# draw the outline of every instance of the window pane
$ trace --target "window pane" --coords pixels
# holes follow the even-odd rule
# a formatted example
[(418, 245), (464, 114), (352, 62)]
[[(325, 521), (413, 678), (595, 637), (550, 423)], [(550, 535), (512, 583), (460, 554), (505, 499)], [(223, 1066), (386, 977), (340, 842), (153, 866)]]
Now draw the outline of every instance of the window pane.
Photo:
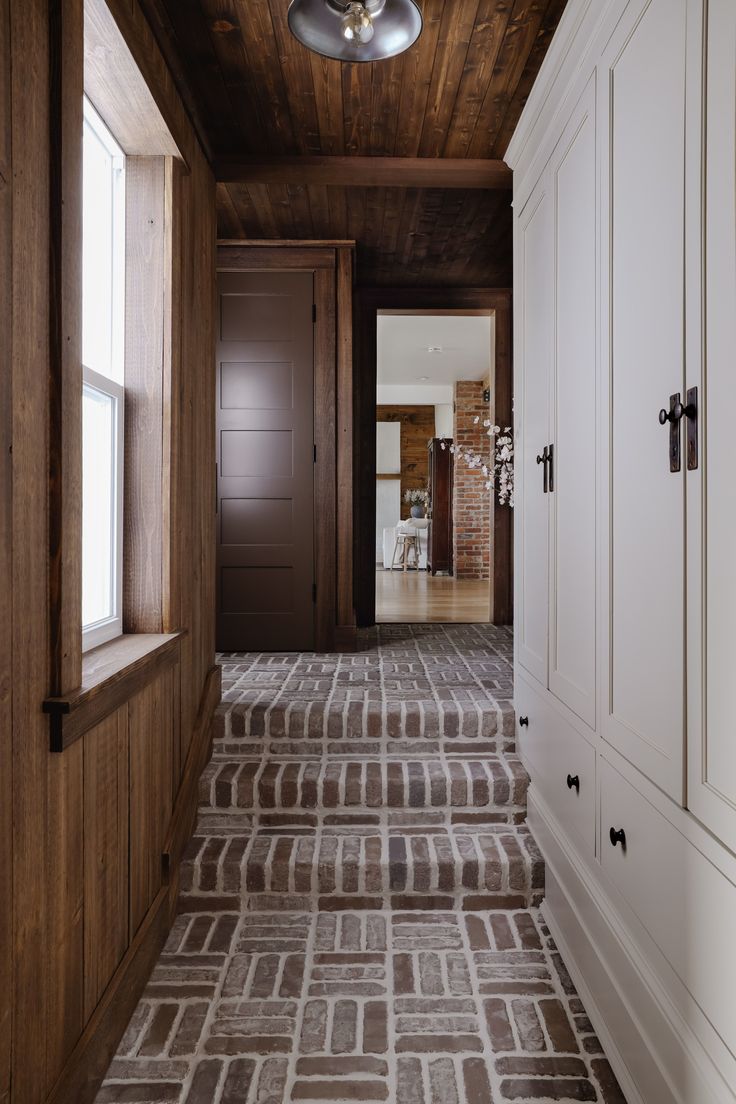
[(124, 155), (89, 103), (85, 100), (83, 171), (83, 361), (86, 366), (119, 383), (123, 382), (124, 268)]
[(85, 384), (83, 391), (83, 627), (115, 616), (115, 562), (116, 558), (115, 523), (116, 518), (114, 445), (115, 441), (115, 399)]

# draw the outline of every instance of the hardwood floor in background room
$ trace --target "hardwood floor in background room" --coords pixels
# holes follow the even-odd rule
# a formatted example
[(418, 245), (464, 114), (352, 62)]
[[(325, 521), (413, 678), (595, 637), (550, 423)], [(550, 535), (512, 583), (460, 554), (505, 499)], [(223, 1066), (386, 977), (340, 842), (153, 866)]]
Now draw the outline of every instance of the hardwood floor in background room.
[(425, 572), (377, 570), (376, 575), (376, 620), (380, 623), (401, 623), (424, 622), (447, 623), (487, 623), (490, 616), (490, 583), (486, 580), (459, 580), (446, 576), (431, 576)]

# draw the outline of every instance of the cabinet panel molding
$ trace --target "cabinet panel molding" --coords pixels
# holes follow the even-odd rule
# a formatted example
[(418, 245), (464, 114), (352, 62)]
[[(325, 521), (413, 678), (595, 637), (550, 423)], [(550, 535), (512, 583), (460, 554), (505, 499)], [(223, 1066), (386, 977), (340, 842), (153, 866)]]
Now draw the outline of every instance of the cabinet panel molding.
[(549, 685), (554, 694), (594, 729), (596, 718), (596, 400), (597, 348), (596, 303), (597, 272), (595, 79), (593, 75), (565, 130), (552, 162), (555, 219), (554, 238), (555, 336), (552, 393), (552, 438), (555, 450), (555, 483), (551, 499)]
[(518, 546), (517, 567), (518, 614), (516, 622), (518, 660), (544, 687), (548, 683), (548, 581), (549, 515), (548, 498), (543, 489), (543, 466), (536, 461), (549, 442), (549, 395), (552, 334), (552, 197), (546, 176), (531, 197), (521, 217), (517, 233), (517, 285), (522, 289), (517, 323), (517, 351), (523, 362), (520, 402), (516, 417), (517, 455), (523, 491), (516, 517)]
[(684, 669), (684, 475), (670, 472), (668, 457), (669, 427), (659, 425), (658, 410), (669, 405), (669, 395), (684, 393), (684, 181), (686, 117), (686, 38), (690, 0), (652, 0), (644, 5), (630, 5), (606, 51), (602, 65), (606, 90), (599, 118), (611, 120), (602, 155), (603, 209), (608, 212), (609, 231), (604, 247), (604, 299), (608, 305), (608, 501), (604, 504), (608, 561), (609, 631), (606, 642), (603, 735), (676, 800), (683, 799)]

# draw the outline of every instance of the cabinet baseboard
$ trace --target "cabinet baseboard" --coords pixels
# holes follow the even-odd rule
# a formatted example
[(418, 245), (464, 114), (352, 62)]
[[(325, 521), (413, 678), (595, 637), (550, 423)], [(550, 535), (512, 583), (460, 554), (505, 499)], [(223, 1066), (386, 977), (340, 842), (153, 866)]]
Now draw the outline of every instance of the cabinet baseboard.
[(654, 975), (642, 968), (641, 956), (600, 886), (594, 885), (589, 872), (581, 865), (547, 805), (532, 787), (529, 792), (528, 822), (546, 861), (546, 894), (542, 912), (629, 1104), (735, 1104), (736, 1096), (722, 1078), (705, 1048), (677, 1013)]

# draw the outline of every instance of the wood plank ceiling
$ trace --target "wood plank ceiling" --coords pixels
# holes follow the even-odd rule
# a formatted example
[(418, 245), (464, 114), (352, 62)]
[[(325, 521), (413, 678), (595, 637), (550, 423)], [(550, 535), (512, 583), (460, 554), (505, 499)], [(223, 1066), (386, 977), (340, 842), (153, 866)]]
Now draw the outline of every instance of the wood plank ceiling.
[[(341, 64), (310, 53), (288, 33), (288, 0), (143, 0), (143, 5), (171, 65), (211, 159), (303, 155), (445, 158), (502, 158), (567, 0), (420, 0), (425, 27), (416, 45), (400, 57), (372, 64)], [(454, 188), (350, 187), (301, 183), (296, 172), (292, 183), (227, 182), (217, 185), (220, 236), (258, 238), (354, 238), (358, 244), (358, 277), (361, 284), (473, 286), (510, 286), (512, 253), (510, 191)]]

